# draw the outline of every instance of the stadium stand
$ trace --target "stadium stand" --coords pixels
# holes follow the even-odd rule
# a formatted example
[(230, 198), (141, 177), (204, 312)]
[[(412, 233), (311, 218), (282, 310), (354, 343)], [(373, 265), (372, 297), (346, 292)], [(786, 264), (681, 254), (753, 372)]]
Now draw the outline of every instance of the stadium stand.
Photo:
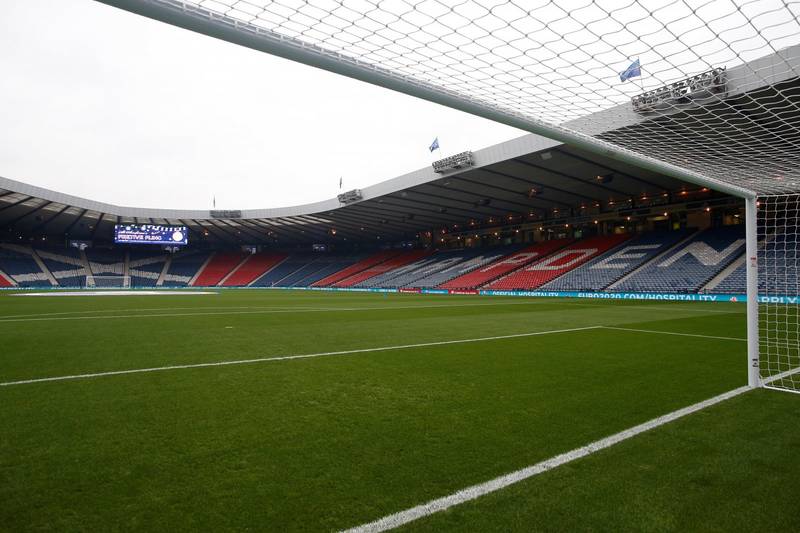
[(519, 245), (505, 246), (490, 250), (478, 250), (479, 255), (467, 255), (463, 261), (446, 267), (409, 283), (406, 287), (419, 288), (433, 288), (438, 287), (455, 278), (465, 274), (501, 258), (520, 249)]
[(370, 285), (363, 283), (374, 277), (414, 262), (428, 255), (433, 252), (426, 250), (408, 250), (400, 253), (381, 263), (341, 280), (333, 285), (335, 287), (366, 287)]
[(571, 239), (558, 239), (538, 243), (506, 256), (485, 266), (477, 268), (466, 274), (455, 278), (441, 285), (440, 288), (457, 290), (476, 289), (510, 272), (545, 256), (571, 243)]
[(430, 256), (380, 276), (382, 280), (378, 281), (378, 277), (369, 280), (371, 286), (380, 287), (410, 287), (417, 288), (416, 281), (434, 274), (442, 270), (459, 264), (480, 254), (480, 249), (463, 249), (461, 250), (448, 250), (438, 251)]
[(219, 252), (214, 255), (201, 271), (192, 284), (192, 286), (203, 286), (205, 287), (218, 285), (245, 257), (242, 252)]
[(298, 263), (299, 267), (283, 278), (275, 283), (275, 286), (284, 287), (296, 286), (304, 278), (315, 273), (324, 268), (325, 264), (321, 261), (319, 257), (311, 257), (306, 255), (302, 258), (298, 258)]
[(543, 285), (541, 289), (567, 291), (598, 291), (604, 289), (621, 278), (670, 248), (689, 236), (691, 232), (687, 231), (672, 231), (668, 232), (653, 232), (644, 234), (634, 238), (621, 247), (616, 248), (593, 259), (581, 266)]
[(353, 286), (361, 288), (367, 287), (384, 288), (400, 287), (404, 286), (406, 282), (415, 278), (421, 270), (427, 270), (443, 260), (441, 257), (449, 252), (435, 251), (430, 256), (426, 256), (416, 261), (411, 262), (375, 276)]
[(153, 253), (142, 250), (130, 250), (128, 253), (128, 272), (131, 277), (131, 286), (136, 287), (150, 287), (155, 286), (166, 263), (167, 257), (165, 254), (155, 255)]
[(224, 286), (247, 286), (273, 268), (287, 258), (287, 254), (260, 252), (249, 256), (239, 265), (237, 269), (228, 276), (221, 285)]
[[(761, 243), (759, 271), (769, 274), (759, 276), (759, 291), (783, 295), (795, 296), (800, 294), (800, 255), (797, 251), (794, 240), (797, 236), (775, 235), (770, 237), (768, 243)], [(742, 260), (736, 260), (740, 264), (734, 269), (709, 292), (721, 293), (742, 294), (746, 293), (746, 263)]]
[(7, 275), (4, 272), (0, 271), (0, 288), (3, 288), (14, 287), (15, 285), (14, 281)]
[(364, 259), (364, 255), (356, 255), (352, 256), (331, 256), (322, 260), (323, 265), (321, 269), (308, 275), (304, 278), (298, 281), (294, 286), (313, 286), (318, 282), (337, 273), (349, 268), (358, 262)]
[(283, 280), (312, 263), (314, 258), (311, 254), (294, 254), (289, 256), (283, 261), (275, 267), (256, 279), (250, 286), (257, 287), (286, 286), (284, 285), (277, 285)]
[(61, 287), (81, 287), (85, 286), (87, 273), (84, 260), (82, 259), (79, 251), (74, 248), (61, 248), (57, 249), (37, 249), (36, 252), (50, 271)]
[(200, 268), (208, 261), (210, 252), (187, 251), (185, 252), (180, 252), (172, 258), (168, 269), (163, 281), (163, 286), (174, 287), (187, 286), (195, 276)]
[[(734, 269), (712, 289), (710, 289), (706, 292), (712, 292), (726, 294), (744, 294), (746, 291), (746, 264), (742, 261), (738, 260), (735, 262), (740, 263), (739, 266)], [(760, 291), (764, 288), (764, 284), (760, 281), (759, 286)], [(762, 255), (762, 265), (764, 261), (764, 259)]]
[(527, 290), (539, 288), (544, 284), (578, 267), (592, 258), (609, 250), (631, 237), (629, 234), (619, 234), (593, 237), (579, 241), (542, 259), (520, 268), (501, 278), (485, 286), (485, 288), (493, 290)]
[(383, 262), (401, 253), (401, 250), (382, 250), (339, 271), (331, 274), (313, 283), (312, 286), (324, 287), (331, 286), (336, 283), (365, 270), (373, 266)]
[(84, 251), (88, 262), (91, 274), (107, 276), (123, 276), (125, 267), (125, 255), (118, 250), (107, 250), (101, 249), (89, 248)]
[(33, 257), (32, 252), (30, 248), (17, 245), (5, 244), (0, 246), (0, 269), (13, 279), (19, 287), (48, 287), (52, 286), (51, 282)]
[(678, 249), (636, 271), (629, 277), (624, 279), (613, 287), (615, 290), (629, 292), (695, 292), (742, 254), (744, 249), (745, 242), (743, 226), (730, 226), (721, 228), (711, 229), (700, 232)]

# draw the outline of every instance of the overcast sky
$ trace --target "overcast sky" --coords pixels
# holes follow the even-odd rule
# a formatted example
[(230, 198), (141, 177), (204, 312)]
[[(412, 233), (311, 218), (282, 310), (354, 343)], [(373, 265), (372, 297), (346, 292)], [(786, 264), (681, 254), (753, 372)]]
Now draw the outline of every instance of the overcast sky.
[[(176, 208), (210, 208), (212, 195), (221, 209), (276, 207), (300, 204), (334, 197), (342, 175), (345, 190), (373, 184), (422, 167), (445, 155), (495, 144), (525, 134), (520, 131), (456, 111), (160, 23), (88, 0), (0, 0), (0, 175), (17, 180), (100, 201), (129, 206)], [(438, 135), (442, 149), (432, 158), (427, 146)]]

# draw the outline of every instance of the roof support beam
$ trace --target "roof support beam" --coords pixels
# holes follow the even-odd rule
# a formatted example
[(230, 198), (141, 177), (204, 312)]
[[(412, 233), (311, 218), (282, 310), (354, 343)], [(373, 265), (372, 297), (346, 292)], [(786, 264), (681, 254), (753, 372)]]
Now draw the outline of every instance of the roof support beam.
[(35, 233), (39, 231), (44, 229), (47, 225), (69, 209), (70, 209), (70, 205), (64, 205), (64, 207), (57, 212), (41, 222), (33, 228), (31, 229), (31, 233)]

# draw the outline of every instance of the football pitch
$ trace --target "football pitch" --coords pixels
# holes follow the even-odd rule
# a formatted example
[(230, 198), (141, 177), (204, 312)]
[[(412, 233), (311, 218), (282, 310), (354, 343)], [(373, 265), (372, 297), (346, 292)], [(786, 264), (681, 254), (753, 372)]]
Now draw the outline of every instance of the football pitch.
[[(0, 292), (0, 530), (9, 531), (334, 531), (357, 527), (395, 526), (407, 531), (739, 531), (800, 529), (800, 395), (762, 390), (745, 392), (633, 435), (624, 432), (746, 385), (745, 305), (736, 303), (664, 302), (233, 290), (210, 294), (50, 297), (24, 297)], [(586, 446), (619, 434), (612, 446)], [(477, 486), (486, 493), (474, 499), (466, 489)]]

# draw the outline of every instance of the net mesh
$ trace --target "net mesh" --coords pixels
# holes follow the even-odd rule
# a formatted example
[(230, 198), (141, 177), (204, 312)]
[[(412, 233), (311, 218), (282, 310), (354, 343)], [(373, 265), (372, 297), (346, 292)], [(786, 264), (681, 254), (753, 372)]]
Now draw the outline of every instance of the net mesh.
[(86, 288), (130, 288), (131, 284), (129, 275), (91, 275), (86, 277)]
[(800, 244), (800, 194), (760, 197), (758, 211), (758, 235), (759, 293), (760, 297), (759, 312), (759, 345), (761, 378), (767, 386), (800, 392), (800, 316), (798, 302), (800, 295), (800, 254), (797, 249)]
[(250, 46), (276, 53), (366, 80), (370, 71), (415, 95), (442, 95), (485, 116), (519, 117), (530, 124), (548, 124), (542, 131), (574, 133), (573, 139), (592, 138), (593, 146), (655, 159), (705, 177), (712, 183), (733, 185), (762, 195), (758, 213), (761, 377), (770, 386), (800, 391), (798, 339), (797, 275), (798, 199), (800, 176), (800, 2), (775, 0), (468, 0), (102, 0), (134, 10), (145, 5), (170, 14), (159, 18), (227, 39), (230, 34), (245, 36)]
[[(693, 171), (719, 181), (733, 183), (766, 194), (800, 191), (800, 84), (796, 81), (800, 72), (800, 3), (775, 0), (554, 0), (143, 0), (261, 37), (293, 44), (343, 62), (368, 68), (493, 109), (562, 126)], [(638, 58), (642, 74), (622, 82), (620, 75)]]

